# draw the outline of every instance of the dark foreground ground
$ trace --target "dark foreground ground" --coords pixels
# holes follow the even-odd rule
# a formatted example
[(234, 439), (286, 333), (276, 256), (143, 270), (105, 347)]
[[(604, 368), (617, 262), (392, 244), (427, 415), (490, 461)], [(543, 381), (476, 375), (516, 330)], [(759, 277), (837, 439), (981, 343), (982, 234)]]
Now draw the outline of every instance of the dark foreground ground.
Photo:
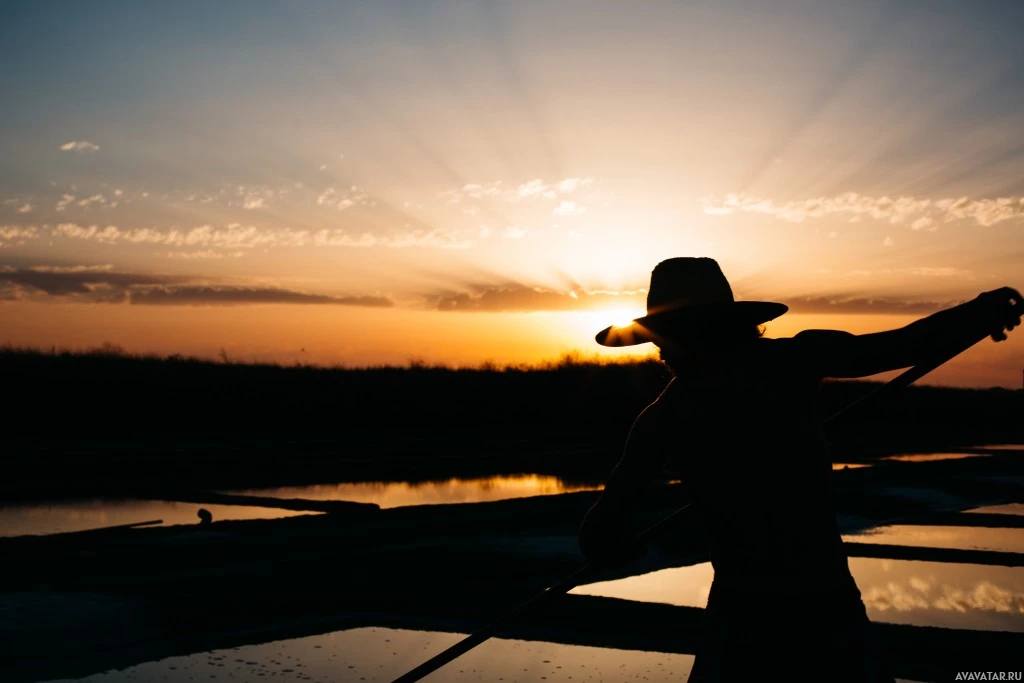
[[(4, 447), (0, 452), (0, 500), (33, 500), (74, 496), (133, 495), (155, 487), (225, 489), (343, 481), (408, 481), (518, 473), (550, 474), (575, 482), (602, 481), (617, 460), (632, 420), (663, 389), (670, 375), (660, 362), (604, 365), (567, 361), (546, 368), (459, 370), (421, 367), (353, 370), (216, 363), (180, 358), (144, 358), (105, 353), (76, 354), (0, 351), (0, 391), (4, 397)], [(1024, 442), (1024, 391), (955, 389), (913, 386), (872, 401), (828, 427), (835, 460), (976, 444)], [(873, 382), (831, 382), (823, 384), (820, 404), (823, 417), (878, 388)], [(785, 448), (785, 443), (765, 442), (765, 458)]]
[[(580, 519), (598, 494), (587, 492), (476, 504), (379, 509), (372, 505), (255, 499), (214, 494), (214, 490), (334, 481), (409, 481), (515, 473), (552, 474), (571, 481), (602, 481), (615, 463), (632, 419), (663, 387), (669, 376), (659, 363), (605, 366), (573, 363), (537, 370), (374, 369), (336, 370), (206, 363), (183, 359), (140, 359), (107, 354), (74, 355), (0, 352), (5, 404), (0, 501), (110, 495), (196, 502), (270, 505), (328, 513), (311, 517), (0, 539), (0, 681), (35, 681), (84, 675), (170, 656), (364, 625), (468, 632), (582, 566), (575, 536)], [(1020, 516), (959, 514), (959, 510), (983, 504), (1024, 501), (1024, 453), (993, 450), (991, 457), (924, 463), (894, 463), (835, 473), (841, 519), (846, 530), (899, 521), (1020, 528)], [(828, 433), (836, 460), (991, 443), (1024, 443), (1024, 392), (911, 387), (833, 425)], [(510, 629), (507, 637), (692, 654), (702, 610), (572, 595)], [(885, 625), (898, 676), (918, 680), (952, 680), (955, 670), (1020, 670), (1024, 635)], [(866, 545), (850, 545), (850, 555), (1021, 566), (1020, 554)], [(685, 523), (621, 575), (704, 561), (703, 542)], [(823, 416), (878, 387), (870, 382), (841, 382), (822, 387)], [(682, 503), (677, 487), (665, 485), (652, 492), (637, 527), (659, 518)], [(762, 457), (774, 457), (786, 445), (767, 443)]]
[[(0, 539), (0, 681), (34, 681), (79, 676), (170, 656), (362, 626), (467, 632), (478, 627), (583, 565), (574, 536), (580, 519), (597, 494), (586, 492), (487, 503), (379, 509), (372, 505), (334, 504), (325, 515), (264, 521), (220, 522), (207, 525)], [(1024, 501), (1024, 451), (992, 451), (989, 457), (921, 463), (893, 463), (835, 473), (840, 521), (846, 531), (892, 522), (1022, 528), (1022, 516), (962, 514), (958, 511), (977, 505)], [(693, 654), (703, 610), (573, 595), (531, 615), (502, 635), (550, 642)], [(959, 670), (1020, 670), (1024, 634), (882, 625), (898, 676), (923, 681), (950, 681)], [(849, 555), (1024, 567), (1024, 554), (848, 543)], [(638, 562), (603, 579), (706, 560), (699, 534), (686, 521)], [(676, 486), (655, 488), (636, 524), (640, 528), (682, 503)], [(766, 614), (769, 623), (789, 617)], [(192, 492), (192, 500), (203, 501), (203, 492)]]

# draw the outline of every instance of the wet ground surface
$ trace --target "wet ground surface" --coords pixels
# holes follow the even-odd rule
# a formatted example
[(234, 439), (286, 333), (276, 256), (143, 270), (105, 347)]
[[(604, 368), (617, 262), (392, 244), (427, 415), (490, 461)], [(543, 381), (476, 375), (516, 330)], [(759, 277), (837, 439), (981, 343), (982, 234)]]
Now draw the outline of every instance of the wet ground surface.
[(89, 499), (66, 501), (49, 501), (27, 504), (0, 504), (0, 537), (65, 533), (161, 519), (163, 525), (193, 525), (199, 523), (198, 510), (203, 508), (209, 511), (215, 521), (263, 519), (275, 519), (310, 513), (271, 507), (233, 505), (199, 504), (173, 501), (122, 499)]
[[(489, 488), (479, 480), (452, 480), (437, 488), (385, 488), (394, 492), (448, 496), (487, 490), (508, 500), (415, 507), (335, 506), (337, 485), (324, 487), (322, 500), (294, 501), (292, 491), (279, 491), (281, 506), (329, 510), (330, 515), (228, 522), (218, 507), (211, 527), (136, 530), (104, 536), (2, 540), (8, 561), (0, 601), (0, 660), (12, 663), (3, 680), (171, 681), (260, 680), (388, 681), (580, 565), (574, 530), (597, 492), (547, 490), (544, 477), (519, 477)], [(899, 674), (910, 680), (946, 680), (938, 661), (965, 652), (992, 664), (1024, 648), (1024, 559), (1020, 514), (1024, 511), (1024, 473), (1014, 453), (983, 457), (893, 461), (835, 472), (840, 517), (851, 522), (851, 567), (871, 616), (899, 649)], [(542, 619), (529, 620), (424, 680), (432, 681), (685, 680), (712, 572), (680, 535), (617, 577), (578, 588)], [(181, 507), (191, 513), (206, 501), (262, 502), (258, 505), (225, 505), (236, 509), (273, 507), (275, 498), (267, 490), (252, 490), (256, 497), (193, 494)], [(656, 518), (678, 505), (677, 487), (667, 487), (647, 500)], [(548, 494), (525, 498), (505, 494), (527, 490)]]
[[(332, 683), (339, 681), (366, 681), (370, 683), (386, 683), (458, 640), (459, 634), (379, 628), (360, 628), (321, 635), (173, 658), (74, 680), (91, 683), (123, 683), (147, 681), (173, 683), (209, 680), (230, 681), (285, 680)], [(423, 679), (428, 683), (483, 681), (503, 681), (509, 683), (533, 683), (537, 681), (648, 681), (668, 683), (687, 679), (694, 658), (689, 655), (641, 652), (508, 639), (492, 639), (443, 669)]]

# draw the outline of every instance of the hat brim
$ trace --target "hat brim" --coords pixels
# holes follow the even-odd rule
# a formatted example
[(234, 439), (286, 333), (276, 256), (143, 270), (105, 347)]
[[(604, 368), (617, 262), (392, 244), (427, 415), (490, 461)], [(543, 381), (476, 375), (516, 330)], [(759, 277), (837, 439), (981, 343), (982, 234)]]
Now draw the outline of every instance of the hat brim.
[(666, 311), (637, 318), (628, 325), (620, 327), (611, 326), (600, 331), (595, 337), (598, 344), (610, 347), (623, 347), (658, 341), (661, 337), (653, 328), (668, 320), (685, 322), (690, 321), (706, 323), (710, 321), (726, 319), (735, 322), (757, 325), (773, 320), (788, 311), (788, 306), (780, 303), (753, 301), (732, 302), (691, 306), (683, 310)]

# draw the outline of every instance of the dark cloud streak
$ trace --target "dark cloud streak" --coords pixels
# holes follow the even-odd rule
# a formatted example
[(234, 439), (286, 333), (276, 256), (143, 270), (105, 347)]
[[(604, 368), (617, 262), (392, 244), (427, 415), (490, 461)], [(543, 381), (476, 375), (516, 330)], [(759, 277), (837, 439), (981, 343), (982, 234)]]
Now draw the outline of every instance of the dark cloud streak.
[(0, 300), (43, 300), (50, 299), (86, 303), (128, 303), (143, 305), (192, 305), (302, 304), (337, 305), (379, 308), (393, 307), (393, 300), (382, 296), (344, 296), (309, 293), (279, 288), (195, 284), (204, 279), (193, 276), (171, 276), (116, 272), (80, 267), (56, 269), (42, 266), (18, 269), (0, 267)]
[(33, 269), (20, 269), (9, 271), (0, 271), (0, 280), (41, 291), (50, 296), (85, 295), (93, 293), (98, 286), (110, 289), (124, 289), (140, 285), (159, 285), (182, 281), (184, 278), (98, 271), (60, 271)]
[(810, 314), (893, 314), (926, 315), (957, 305), (963, 301), (918, 301), (860, 297), (834, 297), (817, 296), (785, 299), (781, 302), (788, 305), (793, 313)]
[[(645, 294), (641, 291), (617, 293), (574, 289), (575, 297), (568, 293), (519, 285), (474, 288), (474, 293), (442, 293), (429, 299), (436, 302), (436, 310), (470, 312), (560, 311), (588, 310), (626, 306), (642, 311), (645, 305)], [(926, 315), (958, 304), (962, 301), (931, 301), (873, 298), (860, 295), (836, 295), (828, 296), (812, 296), (781, 299), (793, 313), (809, 314), (891, 314)]]
[(392, 307), (393, 303), (389, 298), (377, 296), (336, 296), (304, 293), (296, 291), (274, 288), (183, 286), (179, 287), (160, 287), (135, 290), (131, 292), (130, 303), (138, 305), (183, 305), (196, 306), (211, 305), (290, 304), (339, 305), (378, 308)]
[(619, 294), (603, 292), (590, 292), (583, 290), (575, 290), (571, 293), (517, 285), (484, 288), (476, 293), (447, 293), (431, 297), (437, 302), (436, 309), (442, 311), (495, 312), (534, 311), (561, 311), (588, 310), (626, 305), (630, 306), (643, 305), (643, 295), (632, 293)]

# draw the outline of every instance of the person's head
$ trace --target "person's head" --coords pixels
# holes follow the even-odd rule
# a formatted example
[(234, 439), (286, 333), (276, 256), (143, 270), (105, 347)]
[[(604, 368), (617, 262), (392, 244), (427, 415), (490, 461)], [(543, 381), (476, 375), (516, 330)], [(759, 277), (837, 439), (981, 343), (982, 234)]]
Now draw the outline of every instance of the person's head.
[(727, 350), (761, 336), (762, 324), (779, 316), (789, 309), (784, 304), (758, 301), (736, 301), (729, 283), (716, 261), (709, 258), (684, 258), (664, 260), (653, 269), (647, 300), (648, 313), (627, 326), (606, 328), (596, 335), (597, 342), (606, 346), (623, 346), (652, 342), (658, 345), (664, 357), (672, 358), (670, 365), (678, 369), (683, 358), (696, 353), (706, 353), (711, 350)]
[(702, 325), (678, 325), (666, 324), (659, 330), (658, 337), (654, 342), (658, 348), (660, 359), (667, 365), (674, 375), (681, 375), (688, 363), (698, 362), (705, 363), (713, 357), (721, 357), (727, 362), (730, 354), (741, 351), (743, 346), (761, 338), (764, 333), (764, 326), (731, 319), (723, 319), (716, 322)]

